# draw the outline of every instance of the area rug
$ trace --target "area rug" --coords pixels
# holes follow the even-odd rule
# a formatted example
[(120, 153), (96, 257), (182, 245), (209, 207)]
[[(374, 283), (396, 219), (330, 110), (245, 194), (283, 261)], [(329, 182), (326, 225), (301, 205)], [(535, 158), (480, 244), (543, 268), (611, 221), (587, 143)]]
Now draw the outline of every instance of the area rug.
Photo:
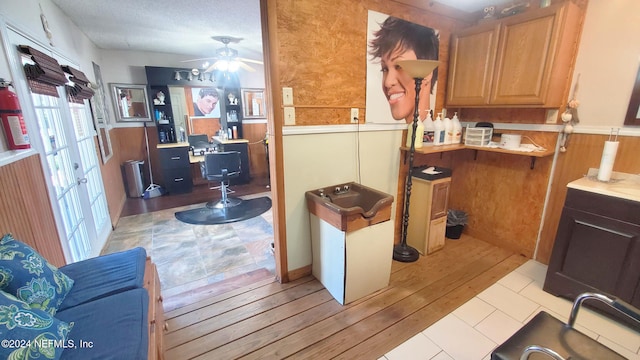
[(210, 225), (230, 223), (249, 219), (260, 215), (270, 209), (272, 204), (270, 197), (259, 197), (254, 199), (243, 200), (239, 205), (227, 208), (218, 209), (214, 208), (211, 209), (204, 206), (200, 208), (176, 212), (175, 217), (179, 220), (186, 223), (196, 225)]

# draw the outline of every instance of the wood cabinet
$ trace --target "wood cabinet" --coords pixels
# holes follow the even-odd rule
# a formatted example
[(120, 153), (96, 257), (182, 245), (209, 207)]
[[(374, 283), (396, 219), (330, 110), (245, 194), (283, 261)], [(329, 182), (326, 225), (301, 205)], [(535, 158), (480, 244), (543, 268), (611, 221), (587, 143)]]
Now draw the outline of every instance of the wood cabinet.
[(149, 296), (148, 321), (149, 338), (148, 355), (148, 360), (164, 359), (164, 332), (167, 328), (164, 317), (163, 302), (159, 278), (155, 264), (148, 257), (145, 266), (144, 283), (144, 287), (147, 291)]
[(509, 17), (500, 20), (464, 30), (452, 36), (451, 44), (450, 69), (447, 91), (447, 106), (484, 107), (488, 106), (503, 107), (535, 107), (560, 108), (567, 100), (568, 90), (571, 84), (571, 74), (576, 53), (584, 11), (571, 1), (567, 2)]
[(451, 177), (434, 180), (426, 180), (414, 176), (412, 180), (412, 191), (409, 212), (410, 216), (407, 231), (407, 243), (418, 250), (423, 255), (432, 253), (444, 247), (445, 238), (449, 191), (451, 182)]
[(636, 306), (640, 307), (640, 216), (640, 202), (569, 188), (566, 197), (543, 289), (552, 294), (572, 299), (579, 294), (586, 291), (604, 291)]
[(162, 170), (165, 189), (171, 194), (192, 192), (193, 186), (193, 182), (191, 172), (189, 156), (188, 143), (179, 143), (175, 144), (158, 145), (160, 162)]

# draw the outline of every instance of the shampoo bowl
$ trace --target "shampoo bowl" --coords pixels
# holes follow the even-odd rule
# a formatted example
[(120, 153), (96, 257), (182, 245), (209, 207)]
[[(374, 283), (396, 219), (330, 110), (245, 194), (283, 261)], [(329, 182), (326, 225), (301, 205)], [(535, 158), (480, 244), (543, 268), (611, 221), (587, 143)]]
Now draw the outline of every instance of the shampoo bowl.
[(353, 231), (385, 221), (390, 219), (393, 196), (354, 182), (350, 182), (305, 192), (308, 208), (311, 213), (326, 221), (335, 227), (346, 232)]

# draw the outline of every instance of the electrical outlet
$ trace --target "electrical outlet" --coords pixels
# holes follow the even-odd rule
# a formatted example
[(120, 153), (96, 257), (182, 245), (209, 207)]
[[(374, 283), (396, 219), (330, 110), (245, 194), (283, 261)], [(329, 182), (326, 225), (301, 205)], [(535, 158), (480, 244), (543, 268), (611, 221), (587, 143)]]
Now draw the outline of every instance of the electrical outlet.
[(359, 121), (359, 109), (357, 108), (351, 108), (350, 115), (350, 122), (353, 123), (358, 123)]
[(557, 122), (558, 115), (559, 111), (558, 109), (548, 109), (547, 112), (546, 123), (549, 124), (556, 124)]
[(283, 105), (285, 106), (289, 105), (293, 105), (293, 91), (291, 87), (284, 87), (282, 88), (283, 94)]
[(284, 125), (295, 125), (295, 108), (293, 107), (284, 107)]

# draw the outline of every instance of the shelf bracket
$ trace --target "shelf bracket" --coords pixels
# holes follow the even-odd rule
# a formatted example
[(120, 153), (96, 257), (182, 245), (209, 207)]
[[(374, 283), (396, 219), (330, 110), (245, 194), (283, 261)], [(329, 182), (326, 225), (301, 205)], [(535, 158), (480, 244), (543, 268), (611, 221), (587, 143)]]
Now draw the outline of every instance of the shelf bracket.
[(531, 155), (530, 169), (534, 169), (535, 164), (536, 160), (536, 157), (532, 156)]

